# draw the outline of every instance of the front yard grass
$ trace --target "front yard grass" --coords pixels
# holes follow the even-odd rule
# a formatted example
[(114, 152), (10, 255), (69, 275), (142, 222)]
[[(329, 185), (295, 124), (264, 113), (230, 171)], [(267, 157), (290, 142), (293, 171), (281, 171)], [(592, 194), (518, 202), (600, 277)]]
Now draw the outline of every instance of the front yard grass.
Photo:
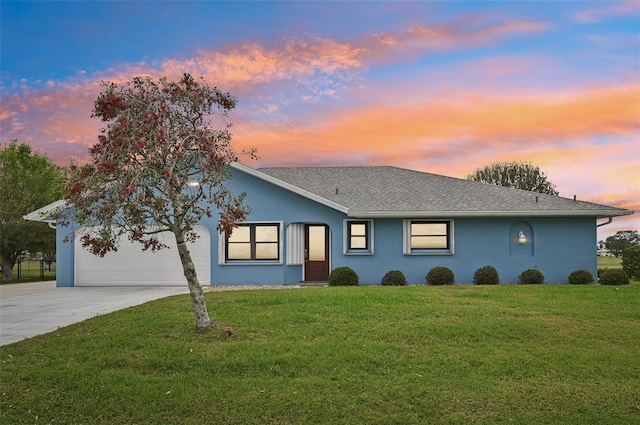
[(622, 269), (622, 257), (602, 256), (597, 256), (597, 265), (598, 269)]
[(39, 337), (0, 347), (0, 423), (132, 424), (155, 423), (178, 424), (454, 424), (485, 423), (534, 424), (640, 424), (640, 284), (616, 288), (596, 285), (545, 285), (365, 287), (342, 287), (216, 292), (206, 293), (211, 315), (220, 322), (216, 331), (195, 331), (188, 296), (176, 296), (85, 321)]

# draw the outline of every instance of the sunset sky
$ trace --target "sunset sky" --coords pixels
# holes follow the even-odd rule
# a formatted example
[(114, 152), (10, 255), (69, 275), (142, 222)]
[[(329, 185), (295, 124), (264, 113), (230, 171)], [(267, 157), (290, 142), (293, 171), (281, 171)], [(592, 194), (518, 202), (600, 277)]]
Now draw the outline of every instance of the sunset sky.
[(635, 214), (598, 229), (599, 240), (625, 229), (640, 230), (640, 0), (627, 1), (378, 2), (1, 2), (1, 75), (0, 142), (6, 143), (13, 139), (26, 142), (61, 165), (73, 160), (84, 162), (102, 124), (89, 116), (101, 81), (125, 82), (138, 75), (176, 79), (186, 71), (236, 96), (239, 104), (230, 117), (235, 148), (258, 148), (259, 161), (243, 160), (249, 166), (390, 165), (463, 178), (481, 166), (500, 161), (530, 162), (543, 169), (562, 195), (634, 210)]

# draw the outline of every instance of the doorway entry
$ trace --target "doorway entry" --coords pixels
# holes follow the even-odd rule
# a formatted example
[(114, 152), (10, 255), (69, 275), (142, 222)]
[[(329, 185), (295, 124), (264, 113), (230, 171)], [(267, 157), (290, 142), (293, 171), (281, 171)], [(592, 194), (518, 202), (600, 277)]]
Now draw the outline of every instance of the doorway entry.
[(330, 264), (329, 263), (330, 256), (329, 231), (329, 226), (322, 224), (305, 224), (305, 251), (304, 274), (304, 281), (326, 282), (328, 280)]

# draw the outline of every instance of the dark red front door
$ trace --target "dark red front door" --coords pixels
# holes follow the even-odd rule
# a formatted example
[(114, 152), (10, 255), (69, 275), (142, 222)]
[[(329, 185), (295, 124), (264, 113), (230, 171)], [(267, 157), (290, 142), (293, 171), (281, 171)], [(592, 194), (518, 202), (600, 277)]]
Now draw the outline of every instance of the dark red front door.
[(305, 231), (305, 281), (327, 281), (329, 273), (329, 230), (328, 226), (321, 224), (307, 224)]

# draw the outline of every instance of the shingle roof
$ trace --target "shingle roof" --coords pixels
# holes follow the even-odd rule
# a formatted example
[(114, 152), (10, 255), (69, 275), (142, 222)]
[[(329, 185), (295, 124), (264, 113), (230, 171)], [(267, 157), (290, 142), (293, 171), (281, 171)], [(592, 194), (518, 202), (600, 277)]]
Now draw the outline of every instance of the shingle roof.
[[(352, 167), (292, 167), (255, 169), (235, 162), (232, 167), (314, 200), (356, 218), (387, 217), (425, 218), (429, 217), (484, 216), (565, 216), (610, 217), (629, 215), (634, 211), (555, 196), (469, 181), (445, 176), (386, 166)], [(54, 222), (51, 213), (67, 204), (61, 199), (23, 217), (28, 220)]]
[(605, 217), (626, 215), (634, 213), (623, 209), (544, 194), (469, 181), (450, 177), (388, 166), (342, 167), (295, 167), (251, 169), (245, 166), (240, 166), (258, 172), (254, 174), (329, 206), (342, 211), (353, 217), (416, 217), (469, 216), (582, 216)]

